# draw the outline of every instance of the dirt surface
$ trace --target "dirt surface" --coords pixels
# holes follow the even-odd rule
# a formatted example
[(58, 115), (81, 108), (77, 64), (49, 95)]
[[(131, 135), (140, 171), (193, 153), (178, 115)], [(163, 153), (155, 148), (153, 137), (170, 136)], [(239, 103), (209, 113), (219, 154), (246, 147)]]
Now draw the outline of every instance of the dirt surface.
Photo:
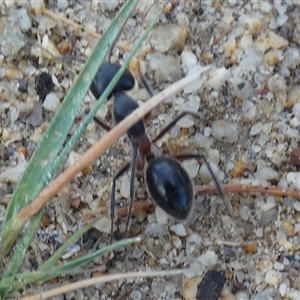
[[(202, 120), (188, 116), (183, 119), (152, 147), (157, 155), (176, 155), (182, 153), (205, 153), (220, 181), (230, 187), (237, 184), (275, 187), (281, 190), (300, 190), (300, 175), (296, 162), (298, 155), (291, 161), (288, 154), (298, 145), (300, 118), (300, 49), (300, 1), (221, 1), (169, 1), (155, 28), (129, 67), (138, 81), (130, 95), (141, 103), (150, 97), (135, 72), (137, 59), (144, 65), (147, 79), (156, 93), (183, 77), (197, 66), (212, 65), (212, 69), (197, 87), (192, 87), (171, 98), (151, 112), (145, 121), (148, 134), (152, 138), (181, 111), (188, 109), (198, 113)], [(56, 299), (196, 299), (198, 283), (208, 270), (224, 271), (226, 280), (221, 299), (300, 299), (300, 234), (300, 200), (282, 193), (275, 195), (251, 192), (226, 194), (234, 209), (231, 217), (220, 197), (211, 195), (196, 195), (192, 216), (184, 223), (174, 220), (154, 205), (150, 205), (142, 174), (136, 180), (136, 199), (147, 202), (133, 213), (129, 235), (141, 237), (142, 243), (115, 252), (113, 257), (105, 257), (85, 267), (89, 271), (61, 279), (61, 284), (107, 273), (189, 268), (185, 276), (124, 280), (75, 291)], [(18, 180), (48, 124), (98, 40), (96, 34), (104, 32), (122, 4), (118, 2), (82, 1), (46, 1), (44, 13), (38, 8), (42, 1), (11, 1), (0, 3), (1, 14), (0, 27), (1, 40), (0, 70), (0, 218), (3, 219), (6, 207)], [(33, 270), (59, 247), (64, 240), (91, 218), (103, 215), (100, 223), (69, 250), (70, 259), (109, 244), (109, 203), (113, 175), (131, 158), (131, 145), (125, 135), (92, 166), (80, 174), (46, 207), (40, 230), (29, 250), (22, 270)], [(163, 5), (149, 1), (140, 1), (133, 16), (129, 19), (111, 55), (111, 61), (121, 63), (136, 40)], [(70, 157), (65, 167), (72, 163), (107, 132), (92, 122)], [(212, 184), (202, 161), (184, 160), (183, 165), (194, 181), (195, 189), (204, 184)], [(121, 177), (117, 186), (117, 208), (127, 206), (129, 198), (129, 174)], [(95, 101), (90, 92), (86, 98), (70, 134), (74, 131)], [(98, 117), (113, 127), (111, 112), (112, 101), (108, 101), (98, 112)], [(115, 222), (115, 239), (121, 238), (127, 221), (124, 216)], [(59, 283), (55, 282), (37, 287), (28, 287), (27, 293), (47, 290)], [(77, 29), (79, 23), (83, 30)]]

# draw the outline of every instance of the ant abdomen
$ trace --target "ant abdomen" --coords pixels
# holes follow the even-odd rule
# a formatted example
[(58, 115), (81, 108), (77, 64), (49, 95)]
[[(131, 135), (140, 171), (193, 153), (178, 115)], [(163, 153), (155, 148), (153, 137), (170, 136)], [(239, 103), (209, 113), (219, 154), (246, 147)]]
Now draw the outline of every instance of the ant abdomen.
[(149, 193), (158, 206), (160, 206), (163, 210), (176, 219), (183, 220), (187, 219), (191, 211), (193, 204), (194, 197), (193, 184), (186, 170), (181, 166), (179, 162), (174, 159), (166, 157), (154, 158), (149, 161), (149, 165), (146, 171), (146, 180)]
[[(122, 66), (114, 63), (106, 62), (100, 66), (99, 70), (94, 78), (90, 87), (90, 90), (96, 99), (99, 99), (102, 94), (113, 78)], [(128, 69), (126, 69), (119, 80), (110, 94), (109, 93), (108, 99), (115, 93), (119, 91), (132, 89), (134, 87), (135, 81), (134, 77)]]

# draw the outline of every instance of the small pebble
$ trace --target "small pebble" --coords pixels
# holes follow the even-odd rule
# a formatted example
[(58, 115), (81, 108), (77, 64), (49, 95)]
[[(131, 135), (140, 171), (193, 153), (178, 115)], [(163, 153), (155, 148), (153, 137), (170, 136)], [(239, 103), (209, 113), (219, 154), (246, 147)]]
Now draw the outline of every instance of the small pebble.
[(259, 122), (255, 124), (251, 127), (250, 134), (250, 135), (254, 136), (258, 134), (259, 134), (262, 129), (262, 124), (263, 123)]
[(262, 238), (263, 236), (263, 228), (261, 227), (256, 230), (256, 234), (257, 238)]
[(285, 283), (281, 283), (279, 287), (279, 292), (282, 297), (284, 297), (287, 291), (287, 284)]
[(300, 201), (295, 201), (293, 206), (296, 211), (299, 212), (300, 212)]
[(280, 271), (282, 271), (284, 269), (284, 265), (283, 264), (276, 261), (275, 263), (274, 261), (274, 269)]
[(177, 235), (181, 237), (185, 237), (186, 235), (186, 231), (184, 225), (181, 223), (173, 225), (170, 228), (170, 230), (176, 234)]
[(134, 300), (138, 300), (142, 299), (142, 295), (140, 291), (136, 290), (133, 290), (130, 295), (130, 299)]
[(158, 237), (169, 234), (165, 226), (161, 225), (157, 223), (148, 223), (145, 229), (144, 234), (149, 236)]
[(56, 112), (60, 105), (60, 101), (55, 93), (48, 93), (44, 101), (43, 106), (46, 110), (53, 112)]
[(276, 220), (278, 215), (278, 210), (277, 208), (273, 208), (269, 210), (264, 212), (260, 220), (260, 225), (261, 227), (265, 227)]
[(187, 28), (180, 26), (176, 24), (169, 24), (165, 25), (161, 25), (157, 27), (152, 30), (150, 38), (150, 42), (153, 46), (158, 52), (164, 53), (170, 50), (171, 49), (175, 50), (179, 50), (183, 48), (187, 37), (188, 36), (188, 32)]
[(274, 270), (271, 270), (267, 272), (265, 278), (265, 282), (270, 285), (277, 287), (281, 283), (282, 279), (282, 275), (281, 273)]
[(207, 251), (198, 257), (198, 261), (199, 261), (205, 266), (209, 269), (213, 269), (217, 263), (218, 258), (217, 254), (213, 251), (211, 250), (209, 250)]

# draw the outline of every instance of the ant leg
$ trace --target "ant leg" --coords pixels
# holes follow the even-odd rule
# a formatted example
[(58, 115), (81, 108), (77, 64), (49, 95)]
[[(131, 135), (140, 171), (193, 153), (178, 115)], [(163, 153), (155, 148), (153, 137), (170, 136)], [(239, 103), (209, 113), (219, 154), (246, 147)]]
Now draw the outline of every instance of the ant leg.
[(118, 178), (122, 175), (129, 169), (130, 165), (130, 163), (127, 163), (114, 175), (113, 180), (111, 192), (110, 211), (111, 224), (110, 233), (110, 244), (112, 244), (113, 238), (113, 227), (114, 223), (115, 207), (115, 198), (116, 182)]
[(101, 127), (107, 131), (110, 131), (111, 129), (110, 127), (103, 122), (98, 118), (97, 117), (93, 117), (93, 120)]
[(146, 78), (145, 75), (140, 72), (141, 80), (144, 86), (147, 90), (150, 96), (152, 97), (154, 96), (154, 92), (150, 84)]
[(126, 222), (125, 233), (125, 237), (127, 233), (129, 228), (129, 224), (131, 216), (133, 203), (134, 195), (134, 184), (136, 167), (138, 151), (138, 144), (135, 140), (132, 144), (133, 149), (132, 156), (130, 182), (130, 199), (129, 210)]
[(177, 117), (172, 120), (156, 137), (152, 139), (153, 144), (155, 142), (164, 136), (178, 121), (186, 115), (188, 114), (191, 115), (196, 118), (199, 119), (201, 118), (198, 114), (190, 111), (182, 111), (181, 113), (177, 115)]
[(219, 195), (222, 199), (226, 207), (229, 214), (232, 215), (232, 206), (230, 202), (226, 196), (223, 189), (221, 184), (217, 177), (214, 173), (207, 159), (204, 154), (184, 154), (175, 156), (178, 160), (194, 158), (199, 159), (203, 159), (204, 162), (213, 180)]
[(154, 96), (154, 92), (150, 84), (146, 78), (145, 74), (146, 72), (144, 64), (143, 65), (139, 59), (138, 64), (138, 71), (140, 78), (142, 82), (142, 83), (147, 90), (151, 98), (152, 97)]

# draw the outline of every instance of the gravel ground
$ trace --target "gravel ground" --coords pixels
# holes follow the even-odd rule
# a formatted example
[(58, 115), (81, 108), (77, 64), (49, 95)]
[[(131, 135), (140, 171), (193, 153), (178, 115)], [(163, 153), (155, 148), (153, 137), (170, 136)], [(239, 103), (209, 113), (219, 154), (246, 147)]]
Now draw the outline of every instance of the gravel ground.
[[(260, 185), (266, 187), (274, 186), (284, 190), (300, 190), (300, 174), (297, 164), (297, 149), (300, 124), (300, 18), (300, 1), (225, 1), (175, 1), (169, 2), (159, 23), (132, 63), (130, 68), (136, 76), (136, 61), (141, 60), (155, 94), (193, 70), (196, 65), (212, 65), (211, 71), (202, 81), (171, 98), (152, 112), (145, 122), (148, 134), (153, 137), (182, 110), (187, 109), (198, 112), (203, 121), (188, 116), (184, 118), (154, 146), (155, 153), (176, 154), (204, 151), (220, 181), (225, 184)], [(138, 270), (157, 270), (189, 267), (191, 271), (184, 277), (125, 280), (75, 291), (66, 295), (64, 299), (196, 299), (197, 285), (208, 270), (224, 271), (225, 286), (219, 299), (300, 299), (300, 201), (296, 197), (267, 195), (259, 193), (232, 193), (227, 195), (233, 206), (233, 213), (230, 217), (218, 196), (196, 196), (193, 214), (186, 223), (177, 222), (156, 207), (148, 205), (133, 214), (130, 236), (141, 235), (141, 244), (128, 247), (125, 258), (123, 249), (88, 266), (91, 270), (83, 274), (63, 279), (63, 283), (99, 275), (103, 272), (111, 273)], [(25, 166), (63, 98), (97, 41), (97, 37), (86, 32), (103, 33), (121, 4), (117, 2), (83, 1), (46, 1), (46, 11), (41, 15), (41, 1), (4, 1), (0, 5), (2, 15), (0, 21), (1, 46), (0, 63), (0, 137), (0, 219), (4, 214), (6, 205)], [(102, 214), (104, 218), (69, 251), (71, 258), (107, 244), (109, 240), (108, 204), (113, 174), (130, 158), (131, 147), (125, 136), (89, 169), (78, 175), (46, 208), (39, 233), (28, 252), (28, 256), (22, 270), (32, 270), (50, 255), (65, 238), (82, 226), (83, 222)], [(162, 5), (141, 0), (133, 17), (129, 18), (124, 30), (112, 52), (111, 60), (121, 62), (141, 33)], [(70, 165), (106, 132), (92, 122), (74, 150), (66, 165)], [(211, 182), (206, 169), (198, 160), (187, 160), (182, 163), (193, 179), (196, 187)], [(118, 208), (126, 205), (129, 195), (129, 175), (123, 175), (117, 187)], [(73, 131), (95, 101), (89, 92), (74, 126)], [(111, 126), (111, 100), (101, 108), (97, 116)], [(149, 98), (146, 89), (138, 82), (131, 96), (142, 102)], [(148, 195), (140, 175), (136, 183), (136, 199), (146, 199)], [(77, 31), (73, 25), (60, 20), (58, 15), (81, 24), (85, 32)], [(126, 218), (116, 220), (116, 237), (124, 231)], [(54, 283), (38, 287), (44, 291), (58, 283)], [(295, 159), (288, 157), (294, 148)], [(27, 292), (37, 292), (36, 288), (29, 288)], [(44, 53), (39, 44), (49, 51)]]

